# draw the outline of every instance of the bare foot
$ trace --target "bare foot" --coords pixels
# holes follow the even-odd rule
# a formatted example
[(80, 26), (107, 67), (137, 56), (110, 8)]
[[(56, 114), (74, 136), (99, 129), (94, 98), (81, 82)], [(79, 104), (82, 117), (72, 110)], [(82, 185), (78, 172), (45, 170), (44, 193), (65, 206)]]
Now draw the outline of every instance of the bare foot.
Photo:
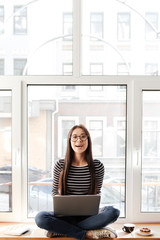
[(93, 238), (93, 234), (92, 231), (87, 231), (86, 234), (86, 238), (92, 239)]

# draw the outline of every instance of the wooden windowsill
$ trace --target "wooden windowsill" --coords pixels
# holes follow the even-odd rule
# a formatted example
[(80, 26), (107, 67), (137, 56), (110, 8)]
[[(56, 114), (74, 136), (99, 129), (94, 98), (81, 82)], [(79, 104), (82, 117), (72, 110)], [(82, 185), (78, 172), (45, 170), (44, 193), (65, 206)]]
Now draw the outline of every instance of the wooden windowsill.
[[(117, 230), (118, 236), (117, 240), (123, 240), (127, 238), (136, 240), (145, 239), (149, 239), (160, 240), (160, 223), (151, 224), (147, 223), (143, 224), (134, 224), (136, 225), (136, 229), (133, 233), (124, 233), (122, 230), (123, 224), (117, 223), (115, 223), (111, 225), (110, 226)], [(26, 239), (38, 240), (51, 239), (46, 237), (46, 231), (37, 227), (35, 224), (29, 223), (28, 223), (30, 227), (31, 227), (31, 231), (29, 233), (19, 236), (12, 236), (4, 234), (5, 231), (8, 226), (17, 224), (19, 223), (0, 223), (0, 240), (2, 239), (5, 240), (12, 240), (10, 239), (19, 240), (23, 239), (28, 240)], [(136, 233), (136, 230), (140, 228), (142, 227), (146, 227), (146, 226), (153, 230), (154, 234), (150, 236), (141, 236)], [(53, 239), (60, 240), (73, 240), (73, 238), (65, 237), (59, 237)], [(27, 223), (23, 223), (26, 224), (28, 224)]]

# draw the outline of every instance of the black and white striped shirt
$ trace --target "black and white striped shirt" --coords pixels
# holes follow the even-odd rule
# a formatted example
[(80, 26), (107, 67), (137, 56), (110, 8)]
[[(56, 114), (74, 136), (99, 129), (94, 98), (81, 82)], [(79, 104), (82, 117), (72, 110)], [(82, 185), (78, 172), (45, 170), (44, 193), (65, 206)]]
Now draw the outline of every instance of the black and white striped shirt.
[[(67, 194), (70, 195), (85, 195), (89, 193), (89, 191), (91, 184), (91, 178), (89, 169), (88, 165), (82, 166), (77, 166), (71, 165), (68, 176), (67, 183)], [(62, 170), (64, 162), (64, 159), (60, 159), (55, 165), (53, 175), (53, 186), (52, 191), (53, 195), (59, 194), (58, 193), (58, 188), (60, 173)], [(95, 174), (96, 174), (97, 182), (97, 193), (100, 193), (103, 181), (104, 173), (104, 165), (98, 160), (94, 160)]]

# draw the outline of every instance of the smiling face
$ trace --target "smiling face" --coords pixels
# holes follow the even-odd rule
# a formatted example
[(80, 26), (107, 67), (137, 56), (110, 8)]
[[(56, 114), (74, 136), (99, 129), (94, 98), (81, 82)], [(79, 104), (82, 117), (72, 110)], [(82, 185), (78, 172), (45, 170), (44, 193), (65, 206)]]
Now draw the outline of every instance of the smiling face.
[(73, 130), (71, 137), (71, 146), (75, 153), (81, 154), (85, 152), (88, 146), (88, 138), (84, 130), (80, 128), (77, 128)]

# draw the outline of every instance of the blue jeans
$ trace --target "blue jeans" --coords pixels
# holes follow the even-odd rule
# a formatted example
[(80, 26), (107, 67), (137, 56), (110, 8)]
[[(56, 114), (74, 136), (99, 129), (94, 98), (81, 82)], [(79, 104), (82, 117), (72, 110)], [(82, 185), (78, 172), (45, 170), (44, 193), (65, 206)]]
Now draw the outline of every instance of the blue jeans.
[(100, 229), (116, 221), (119, 216), (120, 212), (119, 210), (111, 206), (107, 206), (103, 208), (102, 208), (97, 215), (91, 216), (68, 216), (58, 217), (54, 216), (54, 211), (50, 212), (44, 211), (38, 213), (35, 218), (35, 223), (36, 221), (37, 226), (50, 232), (63, 234), (69, 236), (67, 237), (72, 237), (77, 239), (79, 240), (83, 240), (85, 237), (87, 229), (88, 230)]

